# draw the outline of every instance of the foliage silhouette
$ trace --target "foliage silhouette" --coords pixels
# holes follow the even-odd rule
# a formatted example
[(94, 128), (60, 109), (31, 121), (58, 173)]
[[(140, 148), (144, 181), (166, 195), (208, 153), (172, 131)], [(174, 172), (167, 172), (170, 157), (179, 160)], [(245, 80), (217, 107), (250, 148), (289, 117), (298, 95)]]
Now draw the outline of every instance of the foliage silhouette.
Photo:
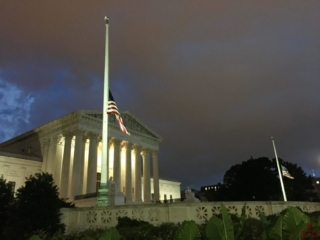
[(61, 212), (60, 214), (61, 201), (58, 195), (58, 189), (54, 182), (52, 175), (47, 173), (37, 173), (34, 175), (26, 179), (25, 185), (17, 190), (16, 197), (12, 204), (8, 210), (8, 220), (5, 229), (5, 239), (23, 240), (29, 238), (36, 231), (42, 230), (50, 236), (59, 231), (63, 232), (65, 228), (64, 224), (60, 223)]
[(5, 237), (3, 236), (2, 235), (3, 229), (7, 220), (8, 216), (6, 215), (8, 214), (7, 211), (10, 203), (12, 203), (14, 198), (13, 197), (11, 186), (8, 182), (7, 184), (5, 179), (0, 178), (0, 239), (2, 239)]
[[(275, 159), (270, 160), (265, 157), (254, 159), (252, 158), (239, 164), (233, 166), (224, 174), (223, 184), (218, 184), (217, 189), (214, 189), (207, 192), (207, 198), (211, 201), (282, 201), (283, 197), (277, 169)], [(317, 194), (313, 191), (314, 189), (311, 176), (306, 176), (305, 172), (298, 166), (289, 162), (286, 162), (279, 158), (281, 165), (285, 166), (294, 178), (295, 179), (289, 179), (283, 176), (283, 180), (288, 201), (314, 201), (318, 200)]]

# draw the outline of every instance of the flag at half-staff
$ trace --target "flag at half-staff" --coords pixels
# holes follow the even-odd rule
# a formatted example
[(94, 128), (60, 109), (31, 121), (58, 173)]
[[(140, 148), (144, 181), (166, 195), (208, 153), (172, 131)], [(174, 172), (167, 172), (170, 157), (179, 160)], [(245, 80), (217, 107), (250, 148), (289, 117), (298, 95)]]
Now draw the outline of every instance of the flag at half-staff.
[(287, 169), (288, 168), (285, 168), (282, 164), (281, 166), (282, 172), (283, 176), (284, 176), (290, 179), (294, 179), (293, 175), (292, 177), (291, 175)]
[(130, 135), (130, 134), (127, 130), (123, 122), (123, 120), (119, 111), (117, 107), (116, 103), (110, 90), (109, 91), (109, 95), (108, 108), (107, 113), (110, 114), (115, 114), (117, 121), (121, 130), (126, 134)]
[(277, 153), (273, 137), (271, 137), (273, 145), (275, 155), (277, 166), (279, 177), (282, 190), (283, 194), (284, 201), (287, 202), (286, 194), (282, 178), (281, 170), (280, 169), (280, 165), (278, 160)]

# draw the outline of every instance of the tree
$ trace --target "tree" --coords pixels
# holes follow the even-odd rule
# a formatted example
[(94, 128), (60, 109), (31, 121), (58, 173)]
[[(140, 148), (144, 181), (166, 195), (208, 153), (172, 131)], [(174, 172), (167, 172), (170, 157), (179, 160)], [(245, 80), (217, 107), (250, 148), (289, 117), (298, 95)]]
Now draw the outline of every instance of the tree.
[[(282, 201), (283, 197), (275, 159), (271, 160), (265, 157), (254, 159), (252, 158), (239, 164), (234, 165), (225, 173), (223, 181), (223, 187), (218, 188), (217, 191), (212, 193), (211, 198), (217, 201), (223, 201), (227, 200), (232, 201)], [(308, 201), (315, 200), (317, 194), (313, 192), (314, 188), (311, 177), (307, 177), (303, 170), (295, 164), (290, 163), (279, 159), (280, 164), (286, 167), (294, 179), (288, 179), (283, 176), (283, 180), (288, 201)]]
[(14, 239), (18, 240), (27, 239), (36, 231), (40, 230), (45, 232), (49, 235), (52, 235), (57, 232), (66, 230), (64, 224), (60, 223), (61, 212), (60, 214), (61, 201), (58, 195), (58, 189), (54, 182), (52, 175), (47, 173), (37, 173), (34, 175), (26, 179), (25, 185), (17, 190), (16, 197), (13, 204), (9, 209), (9, 218), (6, 225), (5, 235), (7, 239)]
[(11, 186), (11, 184), (5, 182), (7, 181), (1, 178), (0, 179), (0, 239), (3, 239), (3, 234), (2, 234), (5, 223), (7, 219), (7, 212), (9, 205), (9, 204), (13, 202), (13, 196)]
[[(295, 164), (278, 159), (282, 162), (282, 165), (286, 167), (291, 175), (294, 176), (294, 179), (289, 179), (283, 176), (283, 180), (288, 201), (315, 201), (319, 200), (317, 195), (314, 191), (314, 187), (313, 183), (312, 178), (311, 176), (307, 176), (301, 167), (297, 166), (297, 164)], [(275, 159), (272, 160), (275, 162)]]

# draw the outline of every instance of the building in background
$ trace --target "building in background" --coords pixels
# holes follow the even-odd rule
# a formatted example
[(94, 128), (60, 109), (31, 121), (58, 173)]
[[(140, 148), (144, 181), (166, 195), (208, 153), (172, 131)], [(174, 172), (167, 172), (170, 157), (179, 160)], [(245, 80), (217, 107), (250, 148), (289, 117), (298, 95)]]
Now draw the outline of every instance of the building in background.
[(317, 193), (319, 199), (320, 197), (320, 177), (312, 177), (313, 184), (315, 189), (314, 191)]
[[(0, 175), (16, 189), (23, 185), (26, 177), (42, 171), (51, 173), (59, 189), (60, 197), (73, 200), (80, 196), (95, 194), (99, 186), (99, 177), (101, 170), (102, 111), (80, 110), (69, 114), (11, 139), (0, 144)], [(162, 140), (160, 136), (147, 127), (130, 112), (122, 112), (122, 118), (131, 135), (126, 135), (120, 130), (114, 115), (109, 115), (109, 158), (108, 175), (116, 183), (117, 189), (125, 194), (127, 204), (134, 203), (148, 203), (180, 198), (180, 182), (159, 179), (158, 166), (158, 157), (159, 145)]]

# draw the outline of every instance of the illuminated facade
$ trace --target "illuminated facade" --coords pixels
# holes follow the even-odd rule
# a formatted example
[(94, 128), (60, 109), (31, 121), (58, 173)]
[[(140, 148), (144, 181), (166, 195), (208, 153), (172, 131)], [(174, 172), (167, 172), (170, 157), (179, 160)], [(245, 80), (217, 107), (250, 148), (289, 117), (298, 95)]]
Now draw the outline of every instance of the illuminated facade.
[[(25, 177), (40, 171), (47, 172), (52, 174), (59, 189), (60, 197), (72, 200), (77, 196), (96, 192), (98, 183), (97, 176), (101, 171), (101, 149), (102, 115), (101, 111), (89, 111), (81, 110), (69, 114), (0, 144), (0, 177), (15, 183), (17, 188), (23, 185)], [(129, 112), (122, 112), (122, 118), (131, 135), (126, 135), (120, 131), (114, 115), (109, 115), (109, 157), (108, 176), (112, 177), (119, 191), (125, 194), (127, 204), (134, 203), (149, 203), (164, 199), (167, 195), (177, 199), (180, 191), (180, 183), (176, 182), (172, 185), (175, 189), (170, 193), (166, 193), (164, 188), (160, 189), (158, 166), (158, 158), (159, 144), (162, 140), (160, 136), (156, 134)]]

